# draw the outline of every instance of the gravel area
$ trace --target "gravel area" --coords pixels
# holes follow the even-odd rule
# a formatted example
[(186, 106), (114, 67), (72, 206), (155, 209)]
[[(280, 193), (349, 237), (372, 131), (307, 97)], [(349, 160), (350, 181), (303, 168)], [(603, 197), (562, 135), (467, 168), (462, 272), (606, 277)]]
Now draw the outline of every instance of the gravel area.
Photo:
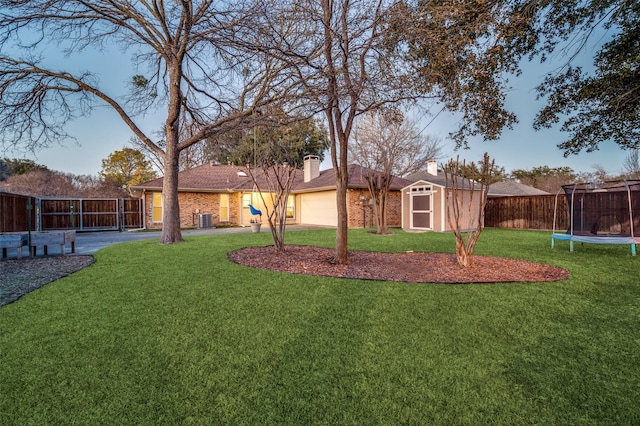
[(0, 306), (14, 302), (27, 293), (79, 270), (95, 262), (94, 256), (78, 255), (72, 256), (55, 256), (40, 258), (30, 258), (19, 260), (4, 260), (0, 261)]

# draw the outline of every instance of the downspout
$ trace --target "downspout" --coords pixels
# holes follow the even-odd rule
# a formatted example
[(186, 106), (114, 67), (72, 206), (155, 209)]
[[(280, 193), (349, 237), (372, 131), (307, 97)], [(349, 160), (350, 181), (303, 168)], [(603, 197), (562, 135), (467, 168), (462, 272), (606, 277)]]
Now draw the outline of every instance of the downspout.
[(147, 224), (146, 219), (146, 188), (143, 188), (142, 193), (142, 198), (141, 196), (142, 201), (141, 205), (142, 209), (142, 218), (141, 216), (142, 229), (145, 230), (147, 229), (146, 224)]

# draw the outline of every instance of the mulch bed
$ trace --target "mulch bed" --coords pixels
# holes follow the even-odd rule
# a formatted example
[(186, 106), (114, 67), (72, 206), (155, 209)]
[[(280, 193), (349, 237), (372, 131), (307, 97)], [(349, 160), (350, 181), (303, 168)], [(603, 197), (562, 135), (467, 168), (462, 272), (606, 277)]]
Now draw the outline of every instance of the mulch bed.
[(409, 252), (405, 253), (387, 253), (356, 251), (349, 251), (349, 260), (347, 264), (335, 264), (334, 259), (335, 250), (321, 247), (288, 245), (285, 254), (277, 253), (273, 246), (243, 248), (228, 254), (228, 258), (235, 263), (262, 269), (300, 274), (346, 278), (419, 283), (448, 283), (452, 284), (471, 283), (528, 282), (560, 281), (569, 278), (569, 271), (556, 267), (529, 261), (494, 257), (472, 256), (472, 266), (465, 268), (459, 265), (454, 254)]

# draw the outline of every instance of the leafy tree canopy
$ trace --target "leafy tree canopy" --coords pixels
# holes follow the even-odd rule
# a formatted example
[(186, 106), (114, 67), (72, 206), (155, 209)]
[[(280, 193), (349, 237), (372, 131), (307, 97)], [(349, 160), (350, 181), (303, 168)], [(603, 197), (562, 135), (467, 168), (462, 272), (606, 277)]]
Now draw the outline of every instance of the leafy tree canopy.
[(613, 1), (605, 0), (565, 0), (552, 3), (549, 9), (548, 26), (543, 28), (549, 37), (549, 44), (568, 37), (569, 30), (582, 31), (581, 43), (586, 44), (588, 35), (602, 27), (611, 38), (594, 57), (595, 72), (590, 73), (577, 66), (568, 66), (560, 73), (548, 76), (538, 88), (539, 98), (548, 98), (548, 105), (539, 112), (533, 125), (537, 129), (550, 127), (562, 121), (561, 129), (569, 133), (569, 138), (557, 146), (564, 151), (565, 156), (578, 153), (583, 150), (590, 152), (597, 150), (601, 142), (611, 140), (624, 148), (640, 148), (640, 3), (634, 0)]
[(150, 163), (141, 152), (135, 149), (125, 147), (121, 150), (115, 151), (106, 158), (102, 160), (102, 167), (101, 176), (105, 179), (114, 181), (122, 188), (127, 188), (155, 178), (156, 174)]
[(221, 163), (247, 164), (260, 166), (263, 162), (276, 163), (282, 163), (286, 162), (299, 168), (303, 166), (303, 158), (308, 155), (317, 155), (322, 160), (329, 145), (327, 131), (324, 125), (317, 119), (307, 119), (276, 127), (258, 126), (250, 130), (238, 131), (223, 140), (215, 141), (207, 141), (211, 157)]
[(508, 75), (519, 72), (520, 59), (530, 45), (521, 39), (529, 33), (525, 31), (532, 17), (523, 11), (521, 1), (479, 1), (453, 2), (446, 0), (406, 0), (398, 4), (395, 19), (391, 26), (390, 37), (394, 45), (406, 45), (408, 57), (412, 60), (419, 89), (427, 96), (442, 102), (447, 109), (463, 114), (458, 130), (450, 135), (458, 147), (467, 146), (467, 137), (479, 135), (488, 140), (498, 139), (504, 127), (510, 127), (517, 121), (516, 116), (505, 108), (505, 100)]
[(35, 163), (33, 160), (27, 159), (17, 159), (15, 158), (11, 159), (5, 157), (4, 159), (0, 159), (0, 181), (4, 180), (10, 176), (24, 174), (32, 171), (41, 170), (49, 170), (46, 166)]
[[(481, 183), (486, 179), (486, 175), (483, 171), (484, 159), (477, 162), (466, 163), (454, 162), (452, 164), (456, 164), (459, 168), (457, 174), (466, 178), (474, 180)], [(508, 177), (506, 170), (503, 166), (495, 165), (495, 160), (492, 160), (494, 163), (491, 171), (489, 184), (498, 182)], [(449, 165), (449, 169), (451, 169), (451, 164)]]
[(545, 165), (532, 168), (531, 170), (521, 169), (516, 169), (511, 172), (511, 177), (518, 180), (523, 184), (531, 186), (548, 192), (553, 193), (560, 189), (561, 185), (575, 182), (578, 176), (571, 167), (550, 167)]

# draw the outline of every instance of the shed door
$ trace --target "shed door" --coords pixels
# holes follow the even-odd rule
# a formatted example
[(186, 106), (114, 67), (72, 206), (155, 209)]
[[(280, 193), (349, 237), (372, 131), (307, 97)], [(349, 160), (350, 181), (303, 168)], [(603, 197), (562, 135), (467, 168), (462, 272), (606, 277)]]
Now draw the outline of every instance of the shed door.
[(419, 187), (411, 188), (411, 218), (410, 229), (419, 229), (432, 230), (433, 226), (432, 195), (431, 188)]

